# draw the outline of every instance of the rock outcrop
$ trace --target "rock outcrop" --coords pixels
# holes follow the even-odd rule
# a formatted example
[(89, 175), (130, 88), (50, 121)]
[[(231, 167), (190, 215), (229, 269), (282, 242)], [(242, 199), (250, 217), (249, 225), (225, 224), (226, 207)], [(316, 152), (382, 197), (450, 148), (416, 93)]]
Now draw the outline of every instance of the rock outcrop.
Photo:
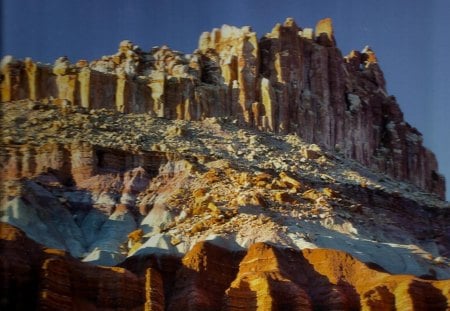
[(368, 46), (360, 52), (354, 51), (344, 58), (336, 45), (331, 19), (320, 20), (315, 29), (301, 28), (289, 17), (283, 24), (277, 24), (272, 31), (259, 40), (250, 27), (236, 28), (227, 25), (201, 35), (198, 49), (189, 55), (174, 51), (165, 46), (146, 52), (129, 41), (121, 42), (117, 53), (89, 63), (85, 59), (72, 64), (64, 57), (59, 58), (53, 66), (38, 64), (29, 59), (21, 61), (8, 56), (2, 60), (1, 102), (28, 99), (60, 98), (89, 109), (112, 109), (126, 113), (148, 113), (154, 116), (183, 120), (202, 120), (208, 117), (235, 117), (243, 124), (262, 130), (279, 133), (296, 133), (306, 141), (339, 152), (368, 166), (384, 172), (397, 179), (409, 181), (427, 191), (435, 193), (444, 199), (445, 189), (444, 178), (439, 174), (436, 160), (433, 154), (423, 146), (421, 134), (406, 122), (394, 97), (387, 94), (383, 75), (374, 52)]
[[(149, 277), (139, 277), (122, 268), (104, 268), (82, 263), (59, 250), (44, 248), (28, 238), (20, 231), (13, 227), (2, 223), (0, 229), (2, 254), (1, 259), (1, 278), (2, 282), (1, 299), (1, 307), (5, 310), (17, 309), (22, 310), (46, 309), (53, 310), (75, 310), (121, 309), (142, 310), (145, 304), (154, 305), (158, 304), (158, 298), (151, 301), (145, 300), (159, 295), (153, 291), (146, 294), (146, 289), (158, 282)], [(158, 274), (148, 270), (147, 274)]]
[(450, 299), (450, 281), (430, 281), (410, 276), (395, 276), (369, 267), (345, 253), (327, 249), (297, 251), (259, 243), (253, 245), (246, 251), (234, 252), (209, 243), (198, 244), (180, 260), (165, 258), (165, 262), (176, 261), (174, 266), (161, 265), (161, 259), (146, 257), (135, 258), (128, 262), (123, 263), (123, 267), (99, 267), (81, 263), (61, 251), (42, 247), (26, 237), (23, 232), (9, 225), (1, 224), (0, 241), (2, 250), (0, 276), (1, 281), (0, 302), (2, 309), (98, 310), (104, 309), (151, 310), (311, 310), (325, 309), (354, 310), (358, 309), (369, 310), (446, 310)]
[[(84, 181), (98, 174), (109, 172), (123, 172), (136, 167), (142, 167), (151, 176), (155, 176), (159, 171), (160, 166), (165, 163), (170, 159), (175, 159), (178, 155), (156, 151), (144, 151), (122, 150), (107, 148), (100, 146), (95, 146), (87, 142), (80, 141), (76, 141), (71, 144), (63, 144), (56, 142), (51, 142), (41, 145), (36, 146), (30, 145), (14, 145), (6, 146), (1, 155), (2, 165), (2, 170), (0, 172), (2, 180), (8, 180), (33, 177), (48, 173), (54, 174), (61, 181), (66, 184), (80, 185)], [(134, 191), (132, 190), (129, 185), (127, 191)], [(133, 177), (128, 176), (129, 179)]]
[(101, 310), (431, 310), (446, 310), (450, 304), (450, 203), (443, 201), (445, 181), (438, 173), (434, 155), (422, 145), (421, 134), (405, 122), (394, 97), (388, 96), (375, 53), (368, 47), (343, 57), (338, 50), (330, 18), (320, 21), (315, 29), (301, 28), (290, 18), (258, 40), (251, 28), (226, 26), (201, 35), (198, 49), (189, 56), (162, 46), (146, 52), (129, 41), (121, 42), (117, 53), (89, 63), (83, 59), (72, 65), (66, 57), (59, 58), (53, 66), (4, 57), (1, 68), (0, 204), (0, 309)]

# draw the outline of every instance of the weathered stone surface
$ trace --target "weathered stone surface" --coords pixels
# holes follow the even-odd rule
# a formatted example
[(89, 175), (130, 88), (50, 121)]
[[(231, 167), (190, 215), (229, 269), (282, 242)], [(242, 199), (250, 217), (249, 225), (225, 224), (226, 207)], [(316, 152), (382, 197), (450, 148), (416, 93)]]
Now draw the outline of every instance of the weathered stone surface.
[(119, 172), (136, 169), (125, 174), (125, 186), (123, 190), (124, 194), (132, 195), (142, 191), (143, 184), (148, 183), (150, 175), (156, 174), (161, 164), (168, 161), (167, 155), (158, 151), (152, 152), (130, 152), (105, 148), (81, 141), (76, 141), (69, 145), (51, 142), (40, 146), (26, 145), (9, 146), (1, 153), (2, 165), (0, 175), (3, 180), (8, 180), (35, 177), (41, 174), (52, 174), (64, 183), (86, 184), (90, 178), (97, 174), (107, 172), (111, 170)]
[(153, 295), (145, 295), (146, 287), (158, 286), (158, 282), (145, 282), (143, 278), (137, 276), (122, 268), (104, 268), (82, 263), (72, 258), (61, 251), (44, 248), (28, 238), (19, 230), (11, 226), (2, 223), (0, 228), (2, 253), (0, 277), (2, 281), (1, 300), (0, 304), (4, 310), (17, 309), (31, 309), (69, 310), (78, 309), (89, 310), (126, 308), (132, 310), (143, 309), (144, 304), (152, 304), (152, 301), (145, 301)]
[[(449, 279), (450, 247), (448, 203), (423, 190), (444, 195), (444, 183), (437, 171), (434, 155), (423, 147), (420, 133), (405, 122), (395, 99), (386, 94), (385, 82), (375, 54), (369, 47), (343, 58), (336, 46), (330, 19), (319, 22), (316, 31), (301, 29), (290, 17), (258, 42), (252, 29), (226, 26), (202, 35), (198, 50), (189, 56), (162, 46), (146, 52), (129, 41), (121, 42), (117, 53), (89, 63), (84, 59), (72, 64), (63, 56), (52, 66), (6, 57), (2, 62), (1, 103), (0, 198), (0, 220), (22, 229), (29, 238), (52, 249), (41, 248), (8, 224), (0, 228), (0, 233), (7, 232), (1, 246), (2, 309), (66, 309), (73, 305), (78, 309), (194, 310), (377, 309), (445, 309), (449, 294), (448, 281), (427, 281), (423, 279)], [(118, 264), (124, 268), (100, 268), (91, 264), (112, 266)], [(22, 301), (21, 291), (33, 299)]]
[[(139, 211), (136, 205), (137, 196), (147, 189), (151, 177), (158, 172), (160, 165), (167, 161), (167, 157), (160, 152), (136, 153), (107, 149), (84, 142), (76, 142), (66, 145), (52, 142), (38, 147), (24, 145), (6, 150), (6, 155), (2, 154), (3, 164), (1, 172), (2, 182), (17, 182), (22, 179), (35, 179), (19, 185), (16, 194), (9, 192), (7, 196), (2, 196), (1, 215), (2, 221), (10, 223), (24, 229), (31, 238), (47, 246), (66, 250), (74, 256), (92, 263), (107, 265), (114, 265), (126, 259), (121, 248), (127, 241), (127, 235), (136, 228), (137, 215), (145, 215), (148, 211)], [(60, 188), (67, 187), (56, 196), (50, 193), (45, 186)], [(78, 190), (72, 191), (71, 186), (76, 186)]]
[(226, 25), (201, 35), (198, 48), (192, 55), (186, 55), (163, 46), (145, 52), (128, 40), (121, 42), (117, 53), (88, 64), (83, 60), (72, 66), (66, 57), (59, 58), (52, 67), (35, 63), (29, 59), (22, 61), (7, 57), (2, 60), (1, 102), (24, 99), (61, 98), (90, 109), (108, 108), (127, 113), (148, 113), (160, 117), (188, 120), (199, 120), (213, 116), (234, 116), (243, 123), (262, 130), (284, 133), (298, 133), (304, 140), (332, 150), (337, 149), (346, 156), (378, 169), (400, 180), (407, 180), (424, 189), (444, 197), (444, 179), (439, 173), (434, 155), (423, 146), (420, 133), (406, 123), (395, 99), (387, 94), (383, 75), (373, 50), (367, 47), (344, 58), (336, 47), (331, 19), (327, 18), (318, 22), (314, 34), (308, 29), (301, 30), (292, 18), (288, 18), (283, 25), (279, 24), (258, 42), (256, 34), (250, 27), (238, 28)]
[(210, 33), (203, 33), (199, 43), (199, 52), (205, 55), (211, 54), (215, 55), (220, 69), (222, 83), (226, 84), (230, 89), (236, 82), (239, 88), (239, 97), (238, 102), (231, 102), (231, 106), (228, 110), (233, 114), (248, 124), (253, 124), (252, 104), (256, 101), (259, 66), (259, 47), (256, 33), (252, 31), (250, 27), (244, 27), (240, 29), (232, 26), (225, 25), (220, 29), (215, 29)]
[[(286, 274), (293, 271), (283, 271), (284, 268), (278, 260), (284, 260), (291, 261), (290, 265), (298, 262), (292, 262), (292, 258), (278, 258), (276, 254), (278, 250), (262, 243), (251, 246), (239, 266), (239, 273), (227, 291), (227, 306), (229, 310), (238, 310), (242, 308), (252, 310), (312, 310), (311, 300), (304, 288), (292, 280), (292, 275)], [(298, 272), (301, 273), (301, 266), (297, 265)]]
[[(2, 219), (25, 230), (30, 237), (50, 247), (65, 249), (81, 259), (107, 264), (117, 263), (133, 253), (148, 254), (161, 252), (182, 255), (196, 243), (211, 236), (229, 234), (226, 239), (236, 247), (246, 247), (257, 241), (270, 242), (293, 247), (332, 247), (346, 251), (364, 260), (378, 263), (393, 272), (419, 275), (432, 274), (445, 279), (450, 274), (435, 258), (446, 264), (448, 255), (448, 214), (441, 208), (445, 203), (411, 186), (398, 182), (317, 146), (303, 142), (298, 135), (265, 134), (246, 129), (225, 118), (209, 118), (201, 122), (162, 119), (140, 114), (124, 114), (102, 109), (89, 111), (69, 105), (67, 100), (25, 101), (2, 103), (3, 127), (8, 137), (0, 155), (2, 183)], [(137, 244), (127, 243), (127, 235), (136, 228), (142, 229), (146, 236)], [(386, 242), (390, 244), (365, 243), (366, 240)], [(391, 243), (412, 246), (390, 248)], [(352, 235), (359, 234), (362, 238), (355, 243)], [(399, 261), (388, 260), (389, 256), (399, 256)], [(328, 234), (322, 235), (322, 230), (333, 230)], [(330, 234), (338, 240), (324, 238)]]
[(319, 21), (318, 22), (315, 29), (316, 39), (319, 44), (327, 46), (333, 46), (335, 43), (333, 27), (331, 18), (326, 18)]
[(47, 309), (70, 310), (74, 308), (86, 310), (111, 309), (146, 310), (301, 310), (331, 309), (350, 310), (360, 309), (375, 310), (403, 310), (417, 308), (421, 310), (445, 310), (450, 299), (450, 281), (429, 281), (405, 275), (393, 275), (372, 269), (343, 252), (323, 249), (298, 251), (259, 243), (252, 245), (246, 252), (229, 250), (207, 242), (199, 243), (176, 264), (170, 267), (166, 264), (175, 259), (166, 257), (139, 257), (131, 259), (133, 273), (126, 269), (117, 267), (107, 268), (80, 263), (61, 251), (44, 248), (26, 237), (20, 230), (2, 222), (0, 241), (2, 251), (0, 275), (2, 289), (0, 304), (4, 309)]
[(182, 266), (177, 274), (177, 280), (171, 294), (168, 306), (168, 310), (194, 310), (198, 309), (205, 310), (220, 310), (224, 305), (224, 298), (225, 291), (236, 276), (238, 271), (237, 268), (243, 256), (243, 252), (234, 252), (207, 242), (200, 242), (193, 247), (182, 259)]

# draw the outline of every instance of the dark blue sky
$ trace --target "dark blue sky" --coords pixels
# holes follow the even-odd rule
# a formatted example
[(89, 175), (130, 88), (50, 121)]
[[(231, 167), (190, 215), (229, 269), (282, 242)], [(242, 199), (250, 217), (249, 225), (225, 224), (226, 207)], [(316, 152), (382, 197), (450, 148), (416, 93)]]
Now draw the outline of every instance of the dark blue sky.
[(293, 17), (300, 27), (313, 27), (320, 18), (329, 17), (333, 19), (338, 45), (344, 55), (353, 49), (361, 49), (368, 44), (375, 50), (387, 81), (389, 93), (396, 96), (408, 122), (419, 129), (424, 135), (426, 145), (436, 153), (440, 164), (440, 170), (450, 182), (450, 36), (450, 0), (264, 0), (235, 0), (225, 1), (203, 0), (193, 1), (171, 0), (71, 0), (0, 0), (1, 6), (1, 56), (9, 54), (22, 58), (29, 56), (38, 61), (51, 63), (59, 56), (66, 55), (73, 61), (80, 59), (92, 60), (104, 55), (115, 53), (119, 42), (124, 39), (130, 39), (146, 51), (153, 46), (166, 44), (175, 49), (188, 53), (196, 49), (200, 33), (225, 24), (239, 26), (250, 25), (261, 36), (270, 31), (276, 22), (283, 22), (286, 17)]

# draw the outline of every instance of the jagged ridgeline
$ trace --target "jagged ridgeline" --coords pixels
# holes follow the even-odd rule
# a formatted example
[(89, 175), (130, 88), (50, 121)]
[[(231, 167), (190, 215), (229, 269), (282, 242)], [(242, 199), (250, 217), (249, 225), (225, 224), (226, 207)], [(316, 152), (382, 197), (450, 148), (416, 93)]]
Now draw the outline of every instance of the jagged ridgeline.
[(1, 98), (3, 102), (24, 99), (38, 100), (46, 98), (60, 98), (89, 109), (107, 108), (126, 113), (148, 113), (154, 116), (172, 119), (197, 120), (215, 116), (236, 118), (243, 124), (265, 131), (280, 133), (296, 133), (307, 142), (318, 144), (330, 150), (336, 150), (366, 166), (380, 170), (397, 179), (409, 181), (427, 191), (445, 198), (445, 180), (438, 172), (437, 162), (433, 153), (423, 147), (421, 134), (407, 123), (394, 97), (387, 94), (384, 79), (374, 52), (368, 47), (361, 52), (355, 51), (344, 57), (336, 46), (331, 20), (326, 18), (318, 22), (315, 30), (300, 27), (290, 17), (282, 24), (278, 24), (258, 41), (257, 34), (248, 27), (237, 28), (226, 25), (201, 35), (198, 49), (191, 54), (182, 54), (165, 46), (153, 48), (148, 53), (127, 40), (120, 43), (118, 53), (90, 62), (81, 60), (73, 65), (63, 56), (52, 66), (36, 63), (29, 59), (21, 61), (8, 56), (3, 58), (2, 65)]

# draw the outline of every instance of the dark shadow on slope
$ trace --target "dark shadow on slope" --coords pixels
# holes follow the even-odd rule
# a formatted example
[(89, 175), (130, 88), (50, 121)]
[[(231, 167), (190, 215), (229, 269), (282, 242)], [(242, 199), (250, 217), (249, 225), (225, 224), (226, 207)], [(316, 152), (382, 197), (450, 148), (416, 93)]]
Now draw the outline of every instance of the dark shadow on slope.
[(344, 280), (340, 280), (337, 284), (333, 284), (327, 276), (319, 273), (316, 269), (300, 251), (288, 248), (283, 249), (279, 248), (274, 248), (278, 260), (281, 273), (287, 278), (291, 280), (305, 290), (308, 294), (312, 302), (313, 310), (360, 310), (360, 299), (353, 285)]
[(435, 287), (431, 284), (426, 282), (421, 282), (414, 280), (409, 284), (408, 292), (412, 299), (413, 305), (413, 309), (416, 310), (443, 311), (448, 310), (447, 298), (442, 292), (442, 291)]

